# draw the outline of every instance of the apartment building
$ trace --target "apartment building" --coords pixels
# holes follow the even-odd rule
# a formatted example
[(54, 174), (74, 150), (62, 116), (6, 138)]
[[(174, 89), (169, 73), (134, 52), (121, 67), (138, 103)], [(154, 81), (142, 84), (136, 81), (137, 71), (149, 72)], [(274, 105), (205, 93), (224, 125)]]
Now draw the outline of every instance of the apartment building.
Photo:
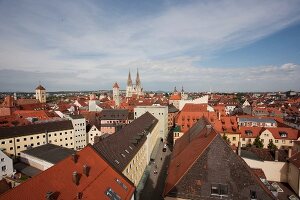
[(146, 167), (150, 160), (150, 155), (152, 152), (155, 144), (158, 139), (159, 134), (158, 130), (158, 120), (148, 112), (147, 112), (132, 122), (116, 133), (104, 139), (99, 142), (94, 144), (94, 148), (113, 166), (120, 172), (121, 172), (131, 181), (137, 186), (141, 179), (144, 171)]
[(11, 157), (16, 156), (20, 156), (20, 152), (28, 149), (34, 147), (40, 146), (48, 143), (53, 144), (64, 147), (74, 149), (74, 129), (71, 120), (60, 120), (62, 121), (57, 121), (45, 123), (27, 125), (25, 126), (9, 127), (0, 129), (0, 148), (2, 148), (6, 154), (10, 155)]
[(13, 162), (11, 158), (9, 158), (1, 149), (0, 154), (0, 180), (5, 177), (8, 176), (12, 175), (14, 171), (13, 168)]
[(72, 124), (74, 128), (74, 148), (75, 150), (79, 150), (83, 148), (87, 145), (87, 141), (86, 124), (86, 119), (81, 115), (69, 115), (68, 117), (72, 122)]
[(118, 131), (124, 126), (129, 123), (129, 111), (125, 109), (105, 109), (101, 111), (100, 116), (101, 129), (99, 130), (104, 134), (112, 134)]
[(159, 133), (159, 137), (165, 140), (167, 138), (168, 130), (168, 106), (138, 106), (134, 108), (134, 117), (135, 119), (141, 116), (145, 113), (148, 112), (152, 114), (157, 120), (158, 118)]

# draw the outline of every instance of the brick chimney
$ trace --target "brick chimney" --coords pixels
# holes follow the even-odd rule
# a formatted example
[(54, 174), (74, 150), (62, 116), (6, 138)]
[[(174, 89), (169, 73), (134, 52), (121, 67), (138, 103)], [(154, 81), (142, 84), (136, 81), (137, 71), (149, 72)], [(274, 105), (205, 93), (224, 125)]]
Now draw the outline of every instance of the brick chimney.
[(72, 175), (72, 179), (73, 183), (76, 183), (74, 184), (79, 185), (79, 175), (75, 170)]
[(238, 156), (241, 156), (241, 142), (239, 140), (238, 145), (237, 152)]
[(77, 163), (78, 157), (79, 156), (75, 153), (72, 154), (72, 160), (75, 162), (73, 163)]
[(288, 150), (288, 157), (289, 159), (292, 155), (292, 149), (290, 147)]
[(277, 162), (278, 161), (279, 153), (278, 149), (276, 149), (275, 152), (275, 161)]
[(89, 175), (90, 167), (89, 166), (85, 164), (84, 166), (83, 164), (83, 174), (88, 177)]

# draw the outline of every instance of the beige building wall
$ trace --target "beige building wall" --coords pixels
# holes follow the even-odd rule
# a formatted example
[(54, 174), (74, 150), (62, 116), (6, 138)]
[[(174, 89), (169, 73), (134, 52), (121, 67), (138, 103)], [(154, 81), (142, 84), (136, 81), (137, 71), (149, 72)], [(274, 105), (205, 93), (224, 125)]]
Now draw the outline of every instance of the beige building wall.
[(94, 124), (92, 127), (87, 134), (88, 134), (88, 143), (93, 145), (94, 143), (94, 137), (97, 136), (101, 136), (102, 134), (103, 133), (99, 130), (98, 129)]
[(144, 144), (136, 154), (135, 156), (126, 167), (124, 171), (122, 173), (136, 186), (138, 185), (140, 181), (144, 171), (148, 163), (147, 160), (147, 148), (146, 141)]
[(25, 163), (27, 163), (27, 164), (43, 171), (53, 166), (55, 164), (50, 163), (46, 161), (32, 156), (27, 154), (25, 154), (21, 152), (21, 156), (20, 160)]
[(221, 136), (226, 135), (227, 137), (230, 141), (230, 142), (231, 145), (235, 145), (237, 148), (238, 144), (239, 140), (240, 142), (240, 134), (238, 133), (220, 133)]
[(268, 181), (284, 182), (288, 182), (288, 163), (284, 162), (266, 161), (259, 161), (246, 158), (243, 158), (245, 161), (250, 167), (251, 168), (261, 168), (265, 174)]
[(45, 133), (35, 134), (24, 136), (15, 137), (4, 139), (0, 139), (0, 147), (4, 149), (7, 154), (11, 156), (20, 156), (20, 152), (26, 150), (31, 147), (35, 147), (40, 146), (44, 144), (50, 143), (55, 145), (62, 146), (67, 148), (74, 149), (74, 134), (73, 129), (69, 129), (71, 130), (66, 130), (53, 132)]
[(175, 145), (176, 140), (180, 138), (184, 133), (182, 132), (173, 132), (173, 144)]
[(299, 169), (291, 163), (289, 164), (288, 177), (288, 183), (292, 188), (297, 195), (299, 196), (300, 194), (300, 186), (299, 188), (300, 184)]
[(147, 155), (147, 161), (149, 164), (150, 160), (150, 157), (156, 143), (159, 139), (160, 138), (159, 131), (159, 127), (158, 123), (157, 123), (151, 132), (147, 136), (147, 152), (148, 150)]
[(46, 103), (46, 91), (44, 90), (38, 90), (40, 89), (36, 90), (36, 100), (37, 98), (40, 102), (41, 103)]

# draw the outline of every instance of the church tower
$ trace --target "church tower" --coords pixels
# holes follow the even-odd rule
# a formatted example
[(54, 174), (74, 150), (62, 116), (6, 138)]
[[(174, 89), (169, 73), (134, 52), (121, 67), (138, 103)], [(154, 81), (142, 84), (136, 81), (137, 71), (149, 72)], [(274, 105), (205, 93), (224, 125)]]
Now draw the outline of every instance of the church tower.
[(115, 82), (113, 86), (113, 99), (115, 102), (116, 107), (119, 107), (120, 105), (120, 97), (119, 90), (119, 86), (117, 82)]
[(46, 103), (46, 89), (41, 85), (40, 85), (35, 89), (36, 95), (36, 100), (37, 98), (40, 102), (41, 103)]
[(137, 69), (136, 84), (136, 92), (138, 96), (144, 95), (142, 93), (142, 88), (140, 79), (138, 69)]
[(132, 97), (133, 86), (131, 77), (130, 70), (129, 71), (127, 83), (126, 92), (126, 97)]

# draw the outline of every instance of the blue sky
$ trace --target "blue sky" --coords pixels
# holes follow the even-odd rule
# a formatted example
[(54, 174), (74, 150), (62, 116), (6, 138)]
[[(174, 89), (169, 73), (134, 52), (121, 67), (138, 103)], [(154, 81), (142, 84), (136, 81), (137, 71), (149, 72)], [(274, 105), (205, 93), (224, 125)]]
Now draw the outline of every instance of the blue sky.
[(124, 90), (129, 68), (134, 78), (138, 67), (144, 90), (172, 90), (175, 86), (179, 87), (183, 86), (188, 91), (271, 91), (300, 90), (300, 0), (270, 0), (262, 1), (258, 0), (248, 1), (233, 0), (203, 1), (174, 1), (168, 0), (156, 1), (103, 1), (18, 1), (0, 0), (0, 91), (32, 91), (40, 81), (48, 91), (67, 90), (87, 90), (110, 89), (116, 80)]

